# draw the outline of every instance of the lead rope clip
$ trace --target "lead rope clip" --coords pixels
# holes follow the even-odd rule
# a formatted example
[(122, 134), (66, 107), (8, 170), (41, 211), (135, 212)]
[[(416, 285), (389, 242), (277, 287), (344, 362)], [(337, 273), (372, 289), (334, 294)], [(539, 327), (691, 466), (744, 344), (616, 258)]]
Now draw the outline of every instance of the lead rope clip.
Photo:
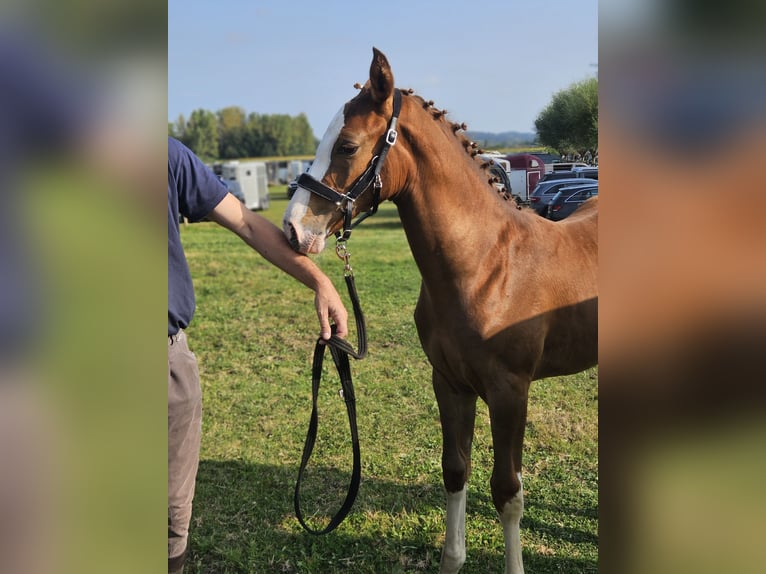
[(347, 246), (347, 239), (339, 236), (336, 240), (336, 247), (335, 247), (337, 256), (344, 262), (344, 277), (353, 277), (353, 270), (351, 266), (349, 261), (350, 257), (350, 253)]

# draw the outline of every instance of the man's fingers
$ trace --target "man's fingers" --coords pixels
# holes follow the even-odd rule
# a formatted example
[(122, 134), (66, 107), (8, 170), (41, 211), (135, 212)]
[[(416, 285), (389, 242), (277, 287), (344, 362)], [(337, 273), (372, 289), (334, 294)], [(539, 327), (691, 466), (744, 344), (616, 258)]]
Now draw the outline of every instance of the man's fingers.
[(336, 327), (336, 335), (341, 338), (345, 338), (348, 334), (347, 320), (347, 316), (344, 308), (343, 312), (339, 311), (333, 314), (333, 319), (335, 323)]
[(332, 334), (330, 325), (329, 320), (326, 314), (321, 312), (318, 313), (320, 325), (320, 335), (322, 339), (329, 340)]
[(346, 331), (341, 331), (339, 328), (336, 332), (336, 335), (340, 338), (346, 338), (348, 334), (348, 332)]

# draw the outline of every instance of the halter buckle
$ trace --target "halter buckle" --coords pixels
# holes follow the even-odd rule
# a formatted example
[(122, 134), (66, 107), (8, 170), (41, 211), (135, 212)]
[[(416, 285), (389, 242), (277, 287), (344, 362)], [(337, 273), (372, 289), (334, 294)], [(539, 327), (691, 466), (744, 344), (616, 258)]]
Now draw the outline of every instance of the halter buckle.
[(386, 139), (385, 140), (388, 145), (392, 146), (395, 144), (397, 139), (398, 133), (394, 128), (390, 128), (387, 133), (386, 135)]
[(353, 211), (353, 205), (356, 199), (348, 196), (349, 195), (344, 195), (342, 199), (336, 203), (336, 205), (340, 211), (345, 212), (350, 210)]

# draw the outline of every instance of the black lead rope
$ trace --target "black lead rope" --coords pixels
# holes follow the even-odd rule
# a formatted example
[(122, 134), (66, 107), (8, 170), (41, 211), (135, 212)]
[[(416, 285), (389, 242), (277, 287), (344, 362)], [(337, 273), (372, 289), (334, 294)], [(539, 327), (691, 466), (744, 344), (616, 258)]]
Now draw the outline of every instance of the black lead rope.
[[(310, 192), (336, 204), (344, 214), (343, 233), (337, 232), (336, 254), (345, 262), (345, 278), (355, 317), (359, 348), (356, 352), (347, 341), (336, 336), (334, 325), (331, 338), (327, 341), (319, 338), (315, 347), (312, 370), (312, 411), (294, 494), (294, 505), (297, 518), (307, 532), (317, 535), (328, 533), (337, 527), (350, 511), (358, 492), (361, 475), (360, 453), (356, 420), (356, 404), (348, 357), (363, 358), (367, 352), (366, 330), (347, 250), (346, 243), (353, 228), (366, 218), (376, 213), (378, 206), (382, 184), (380, 174), (386, 156), (397, 140), (397, 123), (401, 108), (402, 96), (400, 90), (394, 90), (392, 113), (379, 155), (372, 158), (367, 168), (353, 184), (350, 190), (344, 195), (306, 173), (298, 177), (297, 184)], [(318, 427), (318, 395), (325, 347), (329, 347), (341, 381), (341, 393), (346, 404), (351, 434), (353, 453), (353, 468), (347, 496), (338, 512), (332, 517), (329, 524), (322, 530), (314, 530), (307, 525), (300, 508), (300, 488), (304, 472), (315, 445)], [(370, 210), (358, 216), (357, 220), (353, 222), (353, 205), (357, 198), (372, 186), (373, 194)]]
[[(366, 329), (353, 277), (346, 254), (346, 283), (351, 300), (355, 318), (359, 348), (356, 352), (347, 340), (337, 337), (333, 324), (331, 338), (326, 341), (320, 337), (317, 341), (314, 352), (312, 370), (312, 411), (294, 494), (295, 513), (302, 527), (308, 532), (315, 535), (325, 534), (335, 529), (345, 518), (353, 505), (358, 492), (361, 476), (361, 461), (356, 418), (356, 404), (348, 356), (358, 359), (364, 358), (367, 352)], [(345, 402), (348, 415), (353, 451), (353, 466), (351, 478), (346, 497), (341, 507), (324, 529), (316, 530), (308, 526), (303, 517), (300, 506), (300, 488), (304, 472), (314, 447), (318, 429), (318, 396), (325, 348), (329, 348), (340, 378), (342, 396)]]

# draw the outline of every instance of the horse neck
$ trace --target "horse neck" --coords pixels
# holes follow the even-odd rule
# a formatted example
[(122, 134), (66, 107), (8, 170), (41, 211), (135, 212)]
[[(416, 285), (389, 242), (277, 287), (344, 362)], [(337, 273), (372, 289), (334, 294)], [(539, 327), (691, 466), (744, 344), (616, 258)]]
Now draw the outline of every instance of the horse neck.
[(425, 283), (433, 281), (461, 286), (474, 280), (480, 281), (479, 272), (487, 269), (487, 258), (496, 259), (505, 257), (505, 251), (497, 249), (499, 244), (507, 245), (506, 241), (521, 233), (523, 227), (518, 211), (509, 207), (487, 183), (489, 175), (465, 149), (462, 143), (444, 120), (435, 120), (427, 111), (411, 104), (407, 118), (415, 114), (420, 116), (417, 122), (410, 120), (401, 124), (400, 129), (409, 158), (405, 188), (394, 197), (411, 250)]

